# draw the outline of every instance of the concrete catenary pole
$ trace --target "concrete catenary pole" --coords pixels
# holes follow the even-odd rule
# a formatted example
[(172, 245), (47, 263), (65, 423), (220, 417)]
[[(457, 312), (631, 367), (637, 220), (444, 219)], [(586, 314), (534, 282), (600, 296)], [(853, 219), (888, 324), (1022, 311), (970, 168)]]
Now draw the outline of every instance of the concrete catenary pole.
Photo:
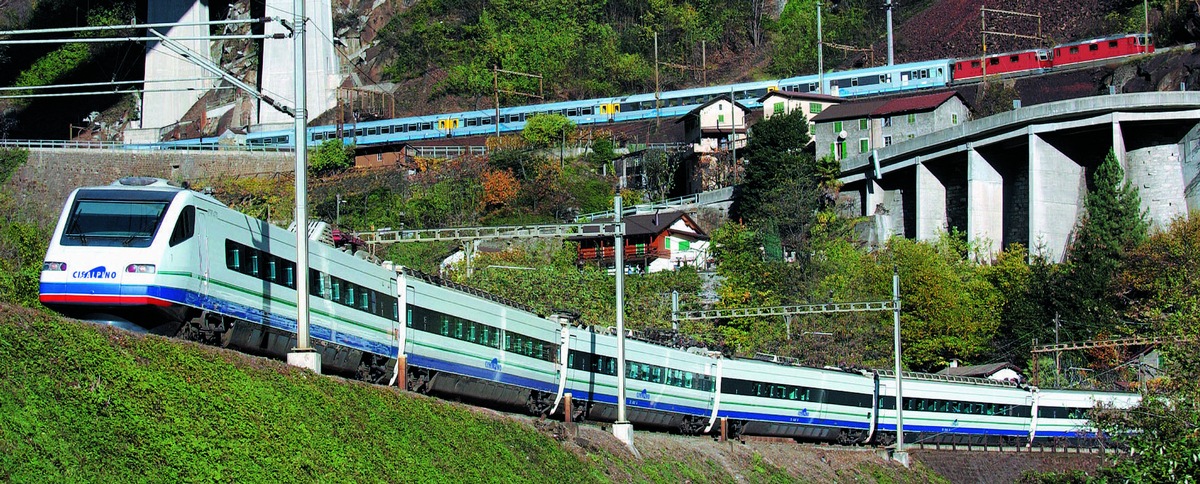
[(821, 18), (821, 12), (822, 2), (818, 0), (816, 4), (817, 12), (817, 37), (818, 59), (818, 94), (824, 94), (825, 92), (823, 80), (823, 44)]
[(892, 9), (893, 5), (891, 0), (886, 0), (886, 17), (887, 39), (888, 52), (887, 65), (890, 66), (894, 65), (894, 50), (893, 37), (892, 14)]
[(900, 327), (900, 315), (899, 278), (898, 271), (894, 271), (893, 278), (893, 299), (894, 333), (895, 371), (895, 381), (896, 389), (895, 402), (896, 424), (896, 446), (895, 459), (907, 464), (907, 456), (904, 449), (904, 441), (902, 411), (903, 407), (902, 394), (901, 338)]
[(296, 346), (288, 355), (289, 364), (307, 368), (315, 372), (320, 372), (320, 354), (314, 351), (310, 344), (309, 330), (308, 231), (306, 191), (307, 147), (306, 71), (305, 28), (305, 0), (294, 0), (294, 36), (295, 114), (295, 189), (296, 262), (297, 322), (297, 340)]
[(621, 225), (622, 207), (621, 195), (614, 196), (614, 221), (617, 225), (614, 247), (615, 265), (615, 280), (617, 343), (617, 418), (613, 428), (614, 435), (628, 446), (632, 446), (632, 426), (627, 419), (626, 410), (626, 370), (625, 347), (624, 312), (623, 294), (624, 290), (624, 231)]

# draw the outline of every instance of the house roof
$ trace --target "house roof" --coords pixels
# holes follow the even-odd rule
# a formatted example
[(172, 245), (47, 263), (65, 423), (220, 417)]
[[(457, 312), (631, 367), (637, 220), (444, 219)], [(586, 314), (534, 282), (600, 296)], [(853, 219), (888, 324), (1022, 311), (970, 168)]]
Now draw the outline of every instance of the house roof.
[[(622, 220), (626, 225), (625, 235), (655, 235), (669, 229), (674, 223), (682, 218), (688, 226), (694, 230), (698, 237), (707, 239), (707, 235), (684, 212), (670, 211), (623, 216)], [(567, 240), (591, 239), (595, 237), (586, 235), (590, 232), (594, 233), (594, 230), (585, 230), (583, 236), (571, 237)], [(612, 217), (596, 218), (590, 223), (605, 223), (612, 222)]]
[(732, 102), (734, 106), (740, 109), (745, 113), (751, 112), (751, 110), (737, 102), (732, 100), (731, 96), (727, 94), (722, 94), (699, 106), (679, 117), (676, 121), (676, 123), (680, 122), (690, 117), (695, 117), (699, 116), (702, 110), (718, 102), (725, 101)]
[(954, 91), (944, 91), (936, 93), (896, 98), (888, 100), (875, 100), (841, 103), (829, 107), (812, 119), (813, 122), (825, 122), (849, 119), (874, 118), (916, 112), (922, 112), (934, 110), (952, 97), (957, 97), (962, 101), (961, 95)]
[(782, 97), (790, 99), (809, 100), (814, 101), (834, 103), (841, 103), (847, 101), (845, 98), (824, 94), (805, 93), (790, 91), (785, 91), (781, 90), (771, 92), (759, 98), (757, 102), (761, 103), (771, 97)]
[(986, 377), (1006, 368), (1019, 372), (1019, 368), (1012, 364), (1007, 362), (995, 363), (980, 365), (949, 367), (937, 372), (937, 374), (952, 376), (982, 377)]
[(843, 103), (830, 106), (811, 119), (815, 123), (848, 119), (857, 119), (870, 117), (874, 111), (888, 102), (881, 100), (872, 100), (868, 101), (862, 101)]
[(944, 91), (941, 92), (916, 96), (897, 98), (889, 101), (872, 114), (875, 116), (886, 116), (916, 112), (929, 111), (935, 109), (953, 97), (959, 97), (960, 102), (962, 99), (956, 91)]

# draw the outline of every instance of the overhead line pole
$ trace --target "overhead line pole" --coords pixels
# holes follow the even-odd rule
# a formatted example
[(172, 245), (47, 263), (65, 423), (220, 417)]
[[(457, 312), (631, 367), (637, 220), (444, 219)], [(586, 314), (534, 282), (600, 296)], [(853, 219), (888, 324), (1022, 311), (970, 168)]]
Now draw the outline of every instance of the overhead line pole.
[(309, 240), (307, 211), (307, 157), (306, 56), (305, 33), (306, 29), (305, 0), (293, 0), (294, 13), (293, 38), (294, 56), (295, 122), (294, 126), (295, 152), (295, 193), (296, 259), (297, 273), (295, 278), (297, 299), (296, 346), (288, 353), (287, 362), (291, 365), (306, 368), (318, 374), (321, 372), (321, 354), (313, 349), (310, 342), (309, 322), (309, 282), (308, 278), (309, 266)]

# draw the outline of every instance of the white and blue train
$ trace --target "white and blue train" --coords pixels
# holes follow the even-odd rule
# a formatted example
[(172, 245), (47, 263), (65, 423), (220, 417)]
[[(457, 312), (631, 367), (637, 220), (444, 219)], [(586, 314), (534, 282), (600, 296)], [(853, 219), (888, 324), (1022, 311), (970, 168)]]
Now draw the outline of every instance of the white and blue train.
[[(731, 432), (846, 443), (893, 442), (896, 428), (894, 375), (887, 371), (818, 369), (771, 360), (729, 358), (698, 348), (684, 350), (631, 339), (626, 346), (627, 393), (617, 396), (616, 337), (610, 332), (579, 325), (566, 316), (543, 317), (522, 305), (411, 270), (375, 263), (325, 243), (312, 243), (309, 274), (312, 343), (322, 354), (323, 371), (386, 384), (404, 370), (408, 388), (547, 415), (561, 413), (565, 394), (573, 396), (575, 418), (615, 421), (617, 398), (625, 398), (631, 423), (687, 433), (710, 432), (720, 417), (728, 419)], [(41, 302), (67, 315), (111, 322), (133, 329), (197, 340), (279, 358), (295, 346), (297, 302), (294, 233), (227, 208), (212, 197), (155, 179), (129, 178), (109, 186), (78, 188), (67, 200), (46, 255), (40, 285)], [(1018, 444), (1051, 439), (1095, 439), (1086, 414), (1099, 403), (1127, 409), (1139, 400), (1135, 394), (1048, 390), (978, 379), (905, 373), (902, 393), (907, 442), (975, 444)], [(316, 223), (311, 240), (325, 241), (322, 223)]]

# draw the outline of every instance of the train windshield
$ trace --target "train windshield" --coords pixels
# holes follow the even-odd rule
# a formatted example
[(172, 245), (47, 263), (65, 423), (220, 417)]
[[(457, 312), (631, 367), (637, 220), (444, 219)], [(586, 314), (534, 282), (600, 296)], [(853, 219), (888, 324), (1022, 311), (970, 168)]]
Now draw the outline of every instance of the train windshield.
[(66, 246), (149, 247), (161, 223), (165, 212), (176, 193), (151, 191), (90, 190), (81, 190), (72, 207), (60, 244)]

